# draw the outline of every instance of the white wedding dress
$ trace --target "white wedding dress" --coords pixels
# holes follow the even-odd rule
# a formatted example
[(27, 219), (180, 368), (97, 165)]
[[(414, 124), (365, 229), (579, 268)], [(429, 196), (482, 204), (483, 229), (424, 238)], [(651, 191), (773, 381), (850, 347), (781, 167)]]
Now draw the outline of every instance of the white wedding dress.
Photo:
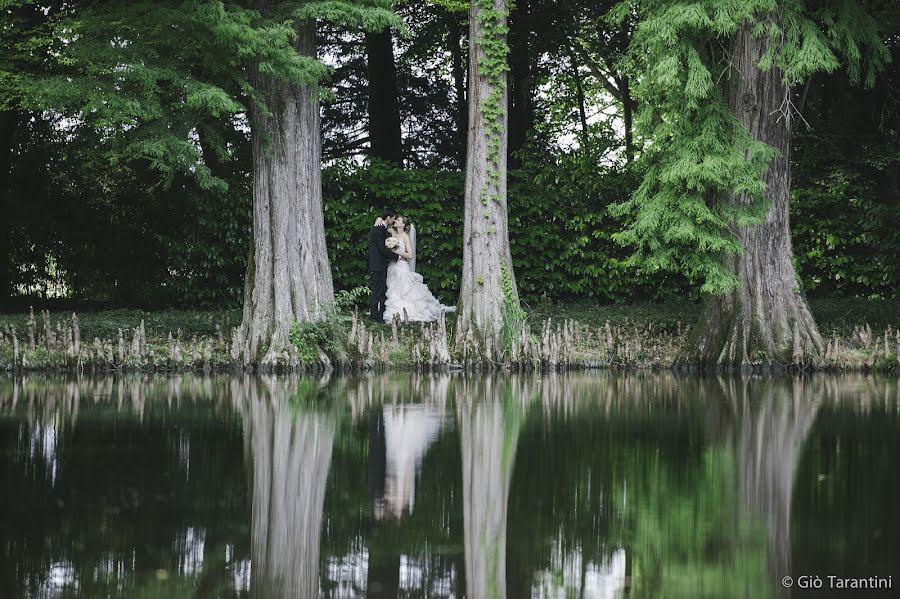
[[(405, 318), (411, 321), (431, 322), (439, 319), (441, 314), (449, 308), (442, 305), (433, 295), (425, 284), (422, 276), (411, 269), (409, 263), (402, 258), (395, 262), (390, 264), (387, 271), (387, 290), (384, 317), (385, 323), (390, 323), (397, 314), (401, 320)], [(399, 245), (401, 251), (406, 252), (405, 244), (401, 241)]]

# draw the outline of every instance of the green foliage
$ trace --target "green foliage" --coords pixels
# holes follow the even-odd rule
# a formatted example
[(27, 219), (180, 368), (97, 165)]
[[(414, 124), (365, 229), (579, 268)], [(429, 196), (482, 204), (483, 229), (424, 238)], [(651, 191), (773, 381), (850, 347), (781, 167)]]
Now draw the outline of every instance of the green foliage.
[(316, 361), (321, 353), (331, 356), (338, 350), (340, 330), (336, 318), (328, 318), (322, 321), (302, 322), (295, 321), (292, 325), (289, 340), (296, 347), (301, 361), (305, 363), (312, 363)]
[(505, 263), (500, 262), (501, 277), (502, 305), (501, 309), (502, 319), (500, 335), (501, 346), (506, 353), (510, 352), (512, 347), (518, 343), (523, 331), (528, 332), (527, 313), (523, 310), (511, 276), (510, 269)]
[[(203, 189), (225, 189), (225, 182), (210, 171), (194, 136), (204, 119), (244, 115), (251, 104), (265, 112), (269, 110), (252, 74), (257, 72), (265, 79), (317, 86), (330, 71), (317, 58), (303, 55), (295, 49), (296, 32), (293, 19), (320, 19), (362, 29), (379, 29), (400, 24), (388, 0), (333, 0), (321, 2), (282, 2), (262, 13), (236, 3), (217, 0), (183, 1), (138, 0), (73, 5), (47, 24), (49, 38), (58, 50), (43, 57), (46, 64), (17, 78), (17, 90), (28, 109), (56, 111), (104, 133), (110, 163), (145, 161), (160, 175), (159, 183), (169, 187), (177, 174), (196, 178)], [(227, 148), (218, 146), (217, 151), (226, 154)]]
[(361, 305), (367, 298), (370, 292), (369, 287), (361, 286), (350, 290), (340, 290), (335, 293), (334, 304), (334, 309), (340, 312), (350, 310)]
[[(728, 107), (723, 91), (728, 73), (727, 49), (742, 24), (751, 24), (756, 35), (768, 35), (774, 39), (759, 68), (780, 68), (787, 84), (798, 83), (818, 71), (832, 71), (838, 66), (837, 53), (844, 53), (851, 77), (860, 73), (860, 47), (869, 48), (866, 81), (887, 59), (875, 22), (858, 8), (845, 8), (852, 3), (807, 10), (803, 2), (788, 0), (777, 5), (768, 0), (733, 3), (641, 0), (621, 4), (616, 13), (621, 20), (634, 8), (640, 16), (624, 66), (639, 82), (634, 91), (641, 107), (635, 125), (649, 141), (642, 156), (643, 181), (633, 197), (615, 207), (615, 214), (630, 217), (630, 225), (617, 237), (622, 243), (637, 246), (644, 268), (676, 270), (703, 281), (703, 292), (721, 292), (736, 286), (736, 279), (725, 260), (742, 249), (731, 227), (758, 223), (767, 210), (761, 177), (775, 155), (773, 149), (751, 138)], [(729, 202), (729, 195), (736, 194), (747, 201)]]
[[(582, 158), (562, 155), (554, 165), (543, 156), (543, 164), (527, 166), (526, 170), (510, 173), (509, 227), (518, 293), (525, 302), (535, 302), (543, 298), (585, 297), (607, 302), (639, 297), (660, 298), (687, 290), (686, 282), (678, 277), (643, 273), (627, 262), (627, 252), (610, 238), (618, 222), (604, 212), (607, 205), (619, 198), (632, 183), (629, 175), (614, 170), (597, 173), (596, 166)], [(403, 170), (379, 162), (365, 168), (338, 166), (324, 171), (326, 235), (336, 288), (350, 289), (366, 284), (368, 277), (364, 236), (383, 205), (407, 214), (417, 223), (418, 243), (417, 270), (422, 273), (431, 290), (449, 304), (458, 294), (462, 260), (463, 174), (433, 170)]]
[(290, 342), (296, 347), (301, 361), (305, 363), (314, 363), (323, 352), (330, 358), (342, 358), (347, 350), (343, 345), (346, 339), (348, 325), (350, 321), (350, 311), (360, 305), (363, 299), (369, 296), (369, 288), (360, 286), (349, 290), (341, 290), (336, 293), (334, 303), (327, 312), (324, 319), (317, 321), (293, 322), (289, 337)]

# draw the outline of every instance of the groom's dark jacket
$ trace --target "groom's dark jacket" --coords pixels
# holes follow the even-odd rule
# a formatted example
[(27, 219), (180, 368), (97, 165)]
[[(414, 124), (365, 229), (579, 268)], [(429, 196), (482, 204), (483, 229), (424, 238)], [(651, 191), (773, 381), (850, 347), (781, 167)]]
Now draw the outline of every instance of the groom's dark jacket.
[(389, 262), (397, 261), (400, 256), (384, 245), (387, 235), (387, 227), (383, 225), (373, 226), (369, 234), (369, 248), (368, 252), (369, 270), (371, 272), (387, 271)]

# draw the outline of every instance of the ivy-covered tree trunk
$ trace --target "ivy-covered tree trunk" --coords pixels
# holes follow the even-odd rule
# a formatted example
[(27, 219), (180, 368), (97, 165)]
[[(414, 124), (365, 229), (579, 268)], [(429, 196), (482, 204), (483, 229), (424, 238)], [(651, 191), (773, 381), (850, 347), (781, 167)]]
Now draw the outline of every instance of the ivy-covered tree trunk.
[(465, 193), (463, 245), (463, 265), (456, 334), (456, 351), (475, 343), (482, 357), (489, 358), (497, 354), (502, 329), (509, 323), (511, 315), (518, 314), (520, 307), (511, 258), (508, 232), (506, 159), (508, 126), (507, 116), (506, 15), (506, 0), (472, 0), (470, 7), (469, 124)]
[[(699, 362), (712, 366), (745, 366), (755, 363), (772, 364), (811, 363), (823, 349), (821, 337), (801, 291), (792, 259), (791, 235), (789, 226), (790, 178), (790, 90), (780, 70), (774, 67), (764, 71), (758, 66), (769, 45), (769, 36), (752, 36), (750, 24), (745, 23), (736, 34), (731, 53), (731, 80), (727, 90), (728, 102), (735, 115), (755, 138), (777, 149), (781, 153), (771, 163), (764, 176), (767, 198), (772, 203), (763, 224), (734, 227), (743, 251), (729, 260), (739, 285), (731, 291), (707, 299), (697, 331)], [(723, 200), (734, 203), (750, 201), (742, 194), (733, 194)]]
[(12, 278), (11, 249), (9, 217), (10, 213), (9, 203), (9, 182), (12, 159), (12, 152), (13, 134), (16, 121), (14, 111), (0, 111), (0, 212), (5, 216), (4, 222), (0, 227), (0, 306), (7, 304), (10, 300), (12, 289)]
[[(289, 341), (289, 333), (293, 321), (309, 321), (321, 318), (325, 310), (333, 301), (333, 284), (326, 250), (321, 179), (321, 138), (318, 92), (313, 86), (283, 83), (257, 73), (254, 78), (254, 86), (261, 93), (268, 111), (256, 105), (251, 110), (253, 137), (253, 220), (254, 246), (246, 277), (242, 324), (235, 330), (232, 352), (235, 358), (246, 364), (275, 365)], [(307, 21), (298, 25), (297, 50), (304, 55), (315, 56), (315, 22)]]
[(391, 162), (399, 166), (403, 164), (402, 134), (399, 108), (397, 75), (393, 51), (392, 34), (389, 27), (381, 31), (366, 33), (365, 40), (367, 57), (368, 83), (368, 125), (370, 145), (370, 156)]

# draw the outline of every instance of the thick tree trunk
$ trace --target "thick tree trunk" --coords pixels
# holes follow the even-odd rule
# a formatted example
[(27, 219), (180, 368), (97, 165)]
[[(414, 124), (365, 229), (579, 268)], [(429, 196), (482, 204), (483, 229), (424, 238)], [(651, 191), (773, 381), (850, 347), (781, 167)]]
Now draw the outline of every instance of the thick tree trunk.
[[(289, 341), (289, 331), (293, 321), (309, 321), (321, 318), (333, 300), (333, 284), (326, 249), (321, 181), (321, 132), (317, 90), (310, 86), (285, 84), (257, 75), (254, 80), (270, 112), (266, 114), (259, 106), (251, 109), (253, 133), (253, 189), (254, 251), (248, 265), (242, 325), (235, 331), (232, 354), (245, 364), (274, 365)], [(315, 22), (306, 22), (299, 25), (297, 48), (303, 54), (315, 56)]]
[(388, 161), (402, 167), (403, 161), (402, 137), (399, 107), (397, 77), (391, 30), (387, 28), (381, 31), (365, 34), (368, 70), (368, 105), (370, 156)]
[[(465, 192), (463, 266), (456, 334), (457, 351), (474, 339), (485, 359), (496, 354), (505, 317), (510, 308), (519, 309), (519, 302), (511, 258), (508, 230), (507, 199), (507, 103), (506, 72), (490, 75), (482, 72), (481, 64), (485, 56), (483, 33), (479, 17), (479, 2), (472, 1), (470, 10), (469, 113), (469, 130)], [(503, 15), (506, 11), (506, 0), (493, 0), (493, 7)], [(496, 121), (489, 122), (484, 113), (485, 105), (497, 112)], [(498, 92), (494, 97), (496, 103), (492, 106), (490, 97), (496, 88)]]
[(534, 122), (534, 112), (532, 94), (533, 83), (531, 71), (531, 60), (529, 48), (530, 26), (530, 17), (528, 0), (517, 0), (510, 16), (510, 53), (509, 57), (510, 75), (509, 120), (509, 168), (514, 169), (521, 167), (521, 162), (517, 154), (524, 146)]
[(1, 111), (0, 116), (0, 211), (5, 217), (4, 222), (0, 227), (0, 308), (10, 303), (12, 294), (12, 278), (10, 216), (9, 195), (10, 172), (12, 164), (12, 153), (13, 135), (16, 123), (16, 113), (12, 111)]
[(321, 521), (335, 430), (335, 420), (324, 414), (300, 411), (299, 415), (290, 407), (290, 393), (264, 392), (258, 395), (254, 384), (242, 408), (244, 424), (245, 446), (251, 453), (247, 460), (252, 466), (252, 498), (251, 553), (253, 566), (251, 584), (252, 596), (306, 599), (319, 595), (319, 559)]
[(506, 595), (506, 531), (508, 499), (520, 426), (519, 406), (505, 406), (498, 401), (474, 404), (466, 400), (459, 408), (459, 423), (463, 476), (464, 529), (466, 596), (487, 599), (504, 599)]
[(456, 97), (457, 112), (456, 114), (459, 155), (458, 160), (460, 166), (464, 165), (467, 154), (468, 120), (469, 116), (466, 90), (467, 82), (467, 73), (466, 64), (462, 42), (462, 30), (454, 16), (450, 32), (450, 47), (452, 66), (452, 71)]
[[(700, 364), (748, 367), (752, 364), (810, 364), (823, 349), (822, 340), (799, 286), (792, 260), (792, 248), (789, 223), (790, 181), (790, 117), (787, 106), (790, 91), (777, 67), (763, 72), (757, 67), (770, 42), (767, 36), (753, 37), (746, 23), (737, 34), (732, 51), (733, 80), (728, 90), (728, 100), (735, 115), (754, 137), (777, 149), (781, 154), (771, 164), (764, 177), (771, 206), (763, 224), (734, 228), (743, 249), (741, 254), (731, 259), (731, 267), (738, 278), (738, 287), (732, 291), (708, 298), (697, 331), (698, 344), (691, 351), (698, 351)], [(732, 195), (724, 200), (735, 203), (748, 201), (743, 195)]]

